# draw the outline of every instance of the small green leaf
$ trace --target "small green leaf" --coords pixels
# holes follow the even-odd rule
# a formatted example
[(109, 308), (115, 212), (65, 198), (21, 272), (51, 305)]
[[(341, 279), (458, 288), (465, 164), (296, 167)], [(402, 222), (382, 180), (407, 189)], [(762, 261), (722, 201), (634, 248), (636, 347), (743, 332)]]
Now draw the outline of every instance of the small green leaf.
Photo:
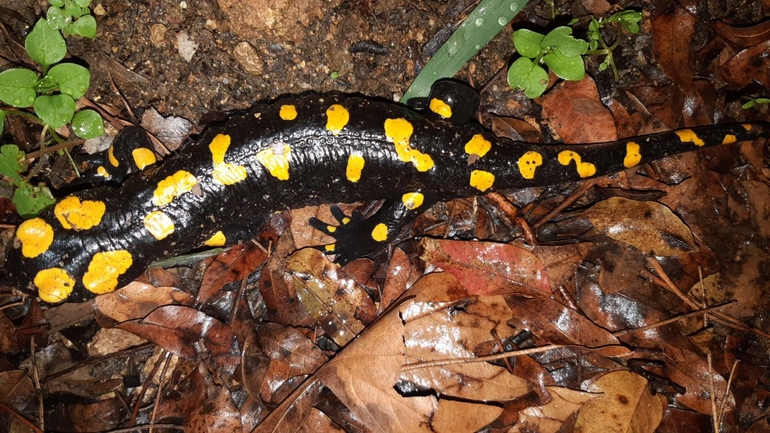
[(89, 70), (79, 65), (72, 63), (63, 63), (52, 67), (48, 74), (58, 85), (60, 92), (69, 95), (75, 100), (83, 96), (88, 89), (90, 82), (90, 74)]
[(71, 33), (79, 35), (88, 38), (92, 39), (96, 36), (97, 28), (97, 24), (95, 18), (91, 15), (86, 15), (77, 19), (68, 29)]
[(69, 17), (64, 14), (63, 10), (57, 7), (53, 6), (48, 9), (46, 15), (46, 19), (51, 29), (56, 30), (60, 30), (65, 27), (69, 25), (70, 21)]
[(49, 96), (45, 95), (37, 97), (34, 103), (34, 109), (37, 116), (52, 128), (57, 129), (65, 125), (70, 122), (74, 114), (75, 108), (75, 101), (71, 96), (63, 94)]
[(542, 34), (526, 29), (521, 29), (514, 32), (513, 39), (514, 46), (517, 52), (524, 57), (532, 58), (533, 59), (540, 55), (541, 51), (541, 43), (544, 37)]
[(579, 56), (575, 57), (570, 57), (564, 56), (560, 50), (557, 50), (552, 53), (546, 54), (543, 58), (544, 61), (555, 74), (561, 78), (574, 81), (579, 81), (585, 77), (585, 67), (583, 58)]
[(6, 117), (7, 113), (6, 111), (0, 110), (0, 135), (2, 135), (4, 128), (4, 121)]
[(49, 0), (49, 2), (52, 6), (61, 7), (64, 5), (64, 0)]
[(84, 15), (90, 12), (88, 8), (84, 8), (80, 6), (75, 2), (71, 0), (65, 0), (64, 8), (63, 9), (65, 14), (76, 18)]
[(588, 47), (587, 41), (576, 39), (571, 36), (572, 30), (570, 27), (562, 26), (554, 29), (545, 36), (542, 41), (541, 44), (542, 49), (547, 52), (559, 50), (563, 57), (578, 57), (585, 53)]
[(55, 92), (58, 88), (58, 84), (56, 83), (54, 79), (47, 75), (40, 79), (35, 87), (36, 92), (39, 94), (51, 94)]
[(508, 82), (510, 86), (524, 90), (526, 96), (530, 98), (535, 98), (541, 95), (547, 87), (548, 83), (548, 74), (543, 68), (536, 64), (531, 60), (525, 57), (521, 57), (514, 62), (509, 69), (508, 74)]
[(12, 198), (12, 202), (16, 205), (18, 214), (24, 217), (31, 217), (36, 215), (41, 211), (56, 202), (48, 188), (44, 186), (34, 187), (27, 183), (22, 183), (15, 191)]
[(102, 136), (104, 133), (104, 125), (102, 117), (94, 110), (87, 109), (79, 111), (75, 114), (72, 120), (72, 128), (74, 133), (79, 137), (86, 139), (94, 138)]
[(0, 147), (0, 175), (7, 177), (17, 186), (25, 182), (19, 173), (26, 171), (26, 163), (25, 154), (16, 145), (8, 144)]
[(50, 65), (59, 62), (66, 54), (66, 44), (60, 32), (51, 28), (46, 20), (40, 19), (36, 24), (25, 40), (25, 48), (32, 59), (47, 68)]
[(750, 100), (742, 105), (742, 109), (747, 109), (751, 108), (755, 105), (756, 101), (754, 100)]
[(78, 4), (80, 7), (87, 8), (90, 6), (91, 2), (91, 0), (74, 0), (76, 4)]
[(35, 91), (35, 87), (38, 81), (37, 74), (31, 70), (20, 68), (16, 68), (3, 71), (0, 75), (0, 100), (7, 104), (17, 107), (27, 107), (33, 104), (36, 95)]

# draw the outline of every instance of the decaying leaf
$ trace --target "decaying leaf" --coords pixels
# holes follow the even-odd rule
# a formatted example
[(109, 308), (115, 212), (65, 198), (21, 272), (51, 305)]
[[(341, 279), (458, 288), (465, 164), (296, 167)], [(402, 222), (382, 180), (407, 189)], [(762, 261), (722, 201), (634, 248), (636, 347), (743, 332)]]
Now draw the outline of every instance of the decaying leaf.
[(599, 433), (632, 431), (639, 433), (653, 433), (662, 419), (664, 410), (667, 404), (666, 398), (661, 395), (654, 396), (650, 393), (646, 379), (636, 374), (626, 371), (618, 371), (604, 375), (592, 383), (587, 389), (591, 392), (602, 394), (587, 402), (580, 410), (575, 426), (575, 430), (587, 433)]
[(517, 285), (546, 292), (551, 292), (547, 274), (540, 260), (528, 250), (515, 245), (485, 242), (465, 242), (425, 238), (420, 242), (423, 250), (422, 258), (456, 276), (469, 291), (478, 295), (512, 292)]
[(363, 330), (365, 325), (361, 319), (361, 311), (373, 311), (373, 306), (367, 293), (351, 279), (345, 276), (337, 265), (331, 262), (318, 250), (311, 248), (299, 250), (286, 261), (286, 267), (292, 274), (295, 292), (309, 314), (319, 322), (329, 336), (340, 346), (344, 346)]
[(591, 399), (599, 395), (580, 391), (573, 390), (566, 388), (551, 386), (547, 388), (551, 396), (551, 401), (542, 406), (527, 407), (519, 413), (519, 422), (512, 428), (511, 433), (526, 433), (535, 431), (539, 433), (555, 433), (559, 431), (563, 424), (573, 413), (577, 411)]
[(587, 217), (598, 231), (616, 240), (625, 242), (634, 246), (645, 253), (661, 256), (670, 256), (697, 251), (697, 247), (689, 229), (670, 209), (656, 202), (641, 202), (618, 197), (614, 197), (595, 204), (583, 213)]

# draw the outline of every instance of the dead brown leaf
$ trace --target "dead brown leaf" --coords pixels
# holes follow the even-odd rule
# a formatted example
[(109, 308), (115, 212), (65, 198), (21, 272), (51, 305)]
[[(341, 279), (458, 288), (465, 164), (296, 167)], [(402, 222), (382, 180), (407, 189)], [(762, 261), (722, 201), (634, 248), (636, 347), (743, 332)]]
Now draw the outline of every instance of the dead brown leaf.
[(646, 379), (636, 374), (626, 371), (616, 371), (600, 377), (588, 387), (588, 391), (602, 394), (587, 402), (580, 410), (575, 427), (576, 431), (588, 433), (598, 433), (631, 431), (641, 433), (651, 433), (655, 431), (661, 420), (667, 404), (666, 398), (661, 395), (654, 396), (650, 393)]
[(480, 295), (511, 292), (516, 286), (547, 292), (552, 290), (545, 270), (537, 257), (525, 249), (512, 245), (484, 242), (465, 242), (425, 238), (420, 242), (423, 250), (421, 258), (440, 267), (458, 278), (472, 293)]
[(656, 202), (630, 200), (619, 197), (614, 197), (598, 203), (583, 213), (598, 231), (609, 237), (632, 245), (644, 252), (660, 256), (670, 256), (697, 251), (697, 246), (688, 227), (670, 209)]

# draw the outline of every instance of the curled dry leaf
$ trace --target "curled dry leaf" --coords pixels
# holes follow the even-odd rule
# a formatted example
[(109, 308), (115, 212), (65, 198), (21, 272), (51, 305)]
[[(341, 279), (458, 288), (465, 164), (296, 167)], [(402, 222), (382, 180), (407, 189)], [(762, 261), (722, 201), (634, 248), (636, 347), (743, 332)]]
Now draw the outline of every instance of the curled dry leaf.
[(589, 391), (602, 394), (587, 402), (580, 411), (575, 426), (575, 431), (586, 433), (624, 432), (629, 431), (640, 433), (654, 432), (662, 419), (667, 403), (666, 398), (662, 395), (652, 396), (649, 390), (647, 380), (636, 374), (626, 371), (617, 371), (601, 376), (589, 386)]
[(613, 239), (627, 243), (646, 253), (661, 256), (671, 256), (698, 251), (690, 230), (672, 211), (662, 204), (655, 202), (641, 202), (618, 197), (614, 197), (595, 204), (583, 213), (598, 231)]
[(744, 27), (732, 26), (722, 21), (716, 21), (712, 23), (720, 36), (741, 47), (745, 48), (760, 44), (770, 39), (770, 21), (765, 21), (752, 26)]

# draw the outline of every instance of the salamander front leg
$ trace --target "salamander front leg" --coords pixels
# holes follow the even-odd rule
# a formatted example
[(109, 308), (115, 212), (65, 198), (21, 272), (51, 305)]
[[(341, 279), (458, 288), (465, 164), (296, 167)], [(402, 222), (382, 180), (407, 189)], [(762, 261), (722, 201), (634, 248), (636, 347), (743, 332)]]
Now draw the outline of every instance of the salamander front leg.
[(331, 255), (337, 255), (336, 262), (340, 264), (345, 264), (359, 257), (369, 256), (382, 250), (395, 240), (403, 227), (412, 221), (436, 201), (427, 197), (422, 193), (418, 191), (404, 194), (397, 199), (388, 199), (377, 213), (366, 220), (360, 212), (354, 211), (349, 217), (337, 206), (332, 206), (331, 211), (339, 225), (330, 225), (316, 218), (311, 218), (308, 223), (314, 228), (336, 239), (335, 243), (318, 247), (325, 253)]

